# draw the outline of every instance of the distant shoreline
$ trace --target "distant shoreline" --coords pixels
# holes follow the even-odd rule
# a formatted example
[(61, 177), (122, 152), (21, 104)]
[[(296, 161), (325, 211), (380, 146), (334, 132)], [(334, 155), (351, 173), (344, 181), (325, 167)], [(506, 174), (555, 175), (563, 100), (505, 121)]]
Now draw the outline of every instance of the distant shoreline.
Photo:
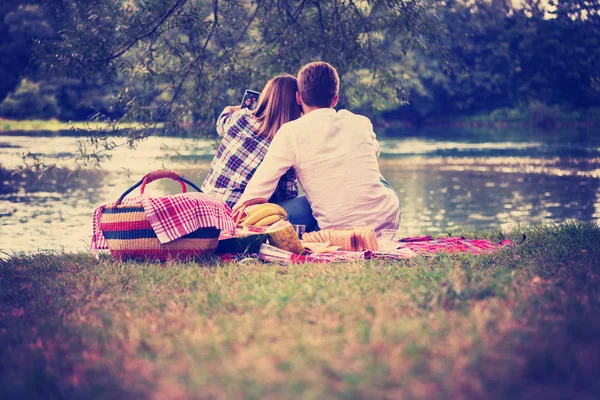
[(21, 132), (47, 132), (88, 131), (92, 132), (97, 131), (107, 132), (121, 129), (142, 128), (141, 124), (134, 122), (121, 122), (114, 124), (104, 122), (90, 121), (80, 121), (74, 122), (70, 121), (66, 122), (55, 119), (45, 120), (12, 120), (0, 118), (0, 132), (4, 133)]
[[(560, 119), (543, 122), (525, 119), (495, 119), (482, 114), (469, 117), (457, 117), (453, 119), (443, 119), (427, 121), (422, 124), (416, 124), (415, 122), (395, 119), (387, 120), (373, 118), (373, 125), (378, 136), (390, 138), (409, 136), (429, 136), (438, 137), (440, 132), (445, 132), (444, 137), (470, 135), (474, 134), (479, 137), (493, 137), (499, 132), (516, 131), (511, 137), (515, 140), (518, 136), (529, 137), (543, 137), (549, 135), (554, 135), (563, 131), (577, 131), (590, 138), (597, 135), (593, 133), (600, 125), (600, 119), (589, 116), (579, 119)], [(97, 136), (120, 136), (126, 134), (125, 130), (132, 129), (137, 130), (145, 127), (139, 122), (118, 122), (110, 123), (94, 121), (61, 121), (56, 119), (44, 120), (12, 120), (0, 118), (0, 135), (13, 136), (70, 136), (74, 137)], [(157, 133), (163, 136), (180, 137), (196, 136), (191, 130), (181, 136), (162, 133), (162, 124), (157, 124)]]

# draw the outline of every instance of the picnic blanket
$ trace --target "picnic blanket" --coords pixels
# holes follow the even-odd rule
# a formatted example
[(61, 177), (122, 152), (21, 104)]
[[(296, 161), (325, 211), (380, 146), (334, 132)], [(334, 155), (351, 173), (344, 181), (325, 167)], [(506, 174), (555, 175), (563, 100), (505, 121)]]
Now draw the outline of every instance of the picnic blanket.
[[(375, 259), (386, 260), (393, 260), (408, 259), (418, 255), (431, 255), (439, 253), (453, 253), (486, 254), (493, 253), (504, 247), (513, 245), (512, 241), (506, 239), (496, 243), (485, 239), (467, 239), (463, 237), (454, 237), (434, 239), (431, 235), (421, 237), (410, 237), (394, 242), (392, 246), (388, 244), (381, 251), (338, 251), (327, 253), (300, 255), (296, 255), (267, 244), (262, 245), (256, 257), (267, 262), (275, 262), (283, 264), (299, 264), (311, 262), (325, 263)], [(223, 255), (222, 261), (236, 261), (235, 257), (231, 255)]]
[[(162, 197), (152, 197), (144, 195), (129, 199), (125, 199), (122, 204), (141, 204), (148, 220), (161, 244), (168, 243), (197, 230), (201, 228), (215, 227), (224, 231), (235, 233), (235, 225), (230, 208), (225, 204), (215, 200), (206, 194), (194, 192)], [(100, 223), (103, 210), (114, 205), (115, 203), (100, 205), (94, 212), (92, 238), (89, 249), (94, 253), (98, 250), (109, 248), (100, 228)]]
[(433, 254), (442, 252), (449, 253), (462, 253), (479, 254), (492, 253), (505, 246), (513, 246), (512, 241), (505, 239), (497, 243), (484, 239), (467, 239), (463, 237), (457, 237), (441, 238), (435, 239), (430, 236), (424, 236), (420, 237), (410, 237), (398, 240), (395, 250), (401, 250), (408, 249), (417, 254)]

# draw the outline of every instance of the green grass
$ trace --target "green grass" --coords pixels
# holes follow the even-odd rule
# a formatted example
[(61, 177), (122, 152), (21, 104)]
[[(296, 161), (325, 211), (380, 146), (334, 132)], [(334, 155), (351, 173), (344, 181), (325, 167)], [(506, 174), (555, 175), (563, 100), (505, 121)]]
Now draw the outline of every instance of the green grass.
[[(532, 227), (525, 230), (528, 239), (522, 244), (487, 256), (447, 255), (414, 258), (403, 262), (366, 262), (280, 266), (258, 264), (220, 264), (215, 261), (161, 264), (116, 262), (105, 256), (98, 262), (87, 254), (17, 254), (0, 262), (0, 398), (88, 398), (92, 397), (225, 398), (596, 398), (600, 393), (597, 369), (600, 364), (600, 229), (594, 224), (566, 224), (556, 227)], [(504, 234), (516, 241), (522, 232), (515, 231)], [(486, 235), (498, 240), (498, 231)]]
[[(39, 131), (54, 132), (74, 130), (90, 130), (88, 131), (104, 130), (113, 131), (113, 126), (104, 122), (87, 121), (79, 122), (65, 122), (54, 119), (48, 120), (23, 120), (19, 121), (15, 120), (9, 120), (0, 118), (0, 132), (26, 132), (30, 131), (39, 132)], [(142, 127), (139, 123), (122, 122), (118, 124), (118, 129), (125, 129)]]

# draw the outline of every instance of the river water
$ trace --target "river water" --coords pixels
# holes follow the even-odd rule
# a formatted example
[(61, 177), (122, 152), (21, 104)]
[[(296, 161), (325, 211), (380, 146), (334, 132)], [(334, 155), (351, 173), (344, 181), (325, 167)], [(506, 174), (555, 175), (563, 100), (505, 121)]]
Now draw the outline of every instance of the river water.
[[(506, 228), (520, 224), (559, 223), (570, 220), (587, 221), (600, 219), (600, 146), (587, 143), (550, 143), (540, 140), (483, 142), (464, 138), (459, 141), (417, 138), (381, 140), (382, 153), (380, 163), (382, 173), (399, 194), (402, 210), (401, 235), (459, 233), (465, 230)], [(83, 170), (84, 181), (59, 189), (51, 185), (35, 185), (9, 187), (6, 180), (0, 190), (0, 257), (20, 251), (54, 250), (77, 251), (88, 249), (91, 234), (93, 210), (100, 204), (112, 201), (149, 171), (165, 168), (175, 170), (199, 185), (207, 174), (216, 143), (212, 140), (199, 140), (152, 137), (138, 144), (136, 149), (118, 148), (112, 152), (112, 157), (99, 168)], [(75, 168), (80, 146), (77, 138), (65, 136), (34, 137), (13, 134), (0, 137), (0, 162), (4, 168), (15, 168), (23, 164), (23, 154), (33, 155), (44, 161), (68, 168)], [(147, 191), (154, 196), (177, 193), (179, 186), (171, 181), (161, 180), (148, 186)]]

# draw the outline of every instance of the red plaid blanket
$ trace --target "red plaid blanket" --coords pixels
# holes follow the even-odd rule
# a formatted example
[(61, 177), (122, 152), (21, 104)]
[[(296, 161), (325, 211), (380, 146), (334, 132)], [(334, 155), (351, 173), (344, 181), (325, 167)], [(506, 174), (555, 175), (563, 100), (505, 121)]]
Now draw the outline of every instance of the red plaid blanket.
[[(235, 223), (233, 219), (231, 209), (224, 203), (202, 193), (195, 192), (193, 193), (183, 193), (171, 196), (154, 198), (147, 196), (143, 196), (124, 200), (123, 204), (141, 203), (148, 219), (156, 235), (161, 243), (167, 243), (193, 232), (200, 228), (213, 227), (235, 234)], [(90, 248), (93, 252), (102, 249), (108, 249), (106, 241), (100, 229), (100, 223), (103, 209), (115, 204), (114, 203), (99, 206), (94, 212), (92, 237)]]
[(398, 260), (410, 258), (419, 255), (430, 255), (438, 253), (460, 253), (483, 254), (493, 253), (506, 246), (512, 246), (513, 242), (509, 240), (503, 240), (498, 243), (483, 239), (467, 239), (460, 237), (455, 237), (435, 239), (430, 236), (412, 237), (402, 239), (386, 249), (375, 252), (369, 251), (358, 252), (344, 251), (338, 251), (330, 253), (312, 254), (304, 256), (298, 256), (289, 252), (263, 244), (257, 257), (263, 261), (300, 264), (307, 262), (321, 262), (325, 263), (375, 259), (382, 260)]
[(492, 242), (485, 239), (468, 239), (461, 237), (454, 237), (435, 239), (430, 236), (412, 237), (401, 239), (397, 245), (397, 250), (409, 249), (418, 254), (432, 254), (441, 252), (452, 253), (461, 253), (482, 254), (494, 252), (503, 247), (513, 245), (512, 241), (505, 239), (498, 243)]

